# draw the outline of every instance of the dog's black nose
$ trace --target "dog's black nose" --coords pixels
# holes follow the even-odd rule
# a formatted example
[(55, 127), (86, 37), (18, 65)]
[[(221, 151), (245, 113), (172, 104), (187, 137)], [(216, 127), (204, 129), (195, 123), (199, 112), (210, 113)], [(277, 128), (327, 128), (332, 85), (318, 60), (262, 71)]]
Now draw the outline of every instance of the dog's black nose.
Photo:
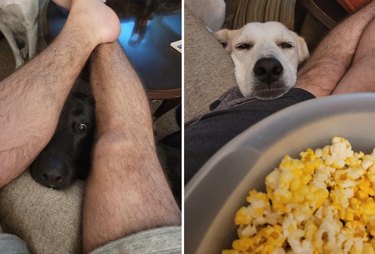
[(59, 162), (55, 161), (51, 163), (49, 163), (42, 168), (44, 169), (40, 169), (40, 179), (42, 183), (46, 186), (55, 188), (59, 188), (62, 183), (64, 182), (66, 177), (67, 177), (68, 171), (66, 164), (63, 162)]
[(274, 81), (276, 80), (282, 75), (283, 71), (283, 67), (279, 61), (277, 59), (273, 58), (260, 58), (256, 63), (253, 70), (256, 78), (257, 78), (262, 82), (268, 83), (269, 84)]

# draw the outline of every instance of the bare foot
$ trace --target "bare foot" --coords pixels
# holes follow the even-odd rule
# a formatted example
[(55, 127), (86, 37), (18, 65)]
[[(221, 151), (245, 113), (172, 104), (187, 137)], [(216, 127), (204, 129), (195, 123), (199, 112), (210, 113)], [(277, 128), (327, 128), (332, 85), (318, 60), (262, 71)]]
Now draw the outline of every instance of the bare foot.
[(90, 39), (94, 46), (104, 43), (111, 42), (115, 41), (118, 37), (120, 32), (120, 24), (119, 19), (115, 12), (104, 3), (103, 0), (52, 0), (57, 4), (65, 8), (70, 9), (70, 13), (66, 25), (72, 27), (76, 29), (82, 29), (83, 36), (87, 36)]
[[(53, 2), (62, 7), (66, 9), (70, 10), (71, 5), (71, 1), (73, 0), (52, 0)], [(106, 2), (106, 0), (101, 0), (104, 2)]]
[(66, 9), (70, 10), (71, 2), (71, 0), (52, 0), (53, 2), (62, 7)]

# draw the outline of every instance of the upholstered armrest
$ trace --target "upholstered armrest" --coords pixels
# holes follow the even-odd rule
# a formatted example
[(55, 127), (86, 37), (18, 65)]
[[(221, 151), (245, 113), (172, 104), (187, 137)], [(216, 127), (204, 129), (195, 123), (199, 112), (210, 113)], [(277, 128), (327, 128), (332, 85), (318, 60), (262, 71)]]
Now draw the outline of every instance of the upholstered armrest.
[(203, 113), (208, 112), (210, 104), (214, 101), (223, 93), (231, 87), (236, 85), (234, 74), (234, 66), (228, 52), (224, 50), (220, 44), (216, 40), (213, 35), (206, 30), (203, 25), (192, 13), (186, 6), (185, 8), (185, 43), (184, 47), (185, 57), (185, 118), (185, 122)]

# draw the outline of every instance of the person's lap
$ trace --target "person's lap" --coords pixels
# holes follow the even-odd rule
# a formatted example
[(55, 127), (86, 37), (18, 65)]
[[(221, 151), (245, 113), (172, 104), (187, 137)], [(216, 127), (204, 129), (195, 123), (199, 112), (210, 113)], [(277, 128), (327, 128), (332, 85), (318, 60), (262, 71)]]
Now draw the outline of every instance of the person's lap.
[(293, 88), (286, 94), (280, 98), (273, 100), (266, 101), (251, 99), (244, 99), (239, 103), (230, 107), (225, 107), (221, 110), (214, 110), (206, 114), (196, 121), (189, 124), (185, 127), (185, 182), (187, 183), (211, 156), (232, 139), (239, 134), (251, 126), (270, 115), (285, 108), (300, 102), (316, 97), (305, 90), (297, 88)]

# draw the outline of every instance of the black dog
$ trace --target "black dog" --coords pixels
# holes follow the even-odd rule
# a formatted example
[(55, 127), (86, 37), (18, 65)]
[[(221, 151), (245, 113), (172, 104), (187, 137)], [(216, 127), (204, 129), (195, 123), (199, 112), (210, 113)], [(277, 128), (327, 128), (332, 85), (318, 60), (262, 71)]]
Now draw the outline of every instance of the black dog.
[(94, 139), (95, 119), (95, 104), (91, 93), (89, 84), (81, 80), (77, 80), (65, 103), (55, 132), (50, 142), (31, 165), (30, 172), (34, 180), (47, 187), (58, 189), (64, 189), (71, 185), (76, 178), (82, 179), (86, 179), (91, 165), (91, 153)]
[[(91, 167), (91, 154), (94, 142), (95, 126), (95, 104), (91, 93), (89, 84), (81, 80), (77, 80), (63, 107), (57, 127), (52, 139), (31, 165), (30, 172), (34, 180), (47, 187), (58, 189), (64, 189), (70, 186), (76, 178), (85, 180)], [(172, 190), (179, 205), (181, 198), (181, 132), (177, 132), (164, 139), (158, 146), (159, 154), (164, 154), (162, 161), (163, 167), (171, 184)], [(177, 122), (181, 123), (181, 116)]]

